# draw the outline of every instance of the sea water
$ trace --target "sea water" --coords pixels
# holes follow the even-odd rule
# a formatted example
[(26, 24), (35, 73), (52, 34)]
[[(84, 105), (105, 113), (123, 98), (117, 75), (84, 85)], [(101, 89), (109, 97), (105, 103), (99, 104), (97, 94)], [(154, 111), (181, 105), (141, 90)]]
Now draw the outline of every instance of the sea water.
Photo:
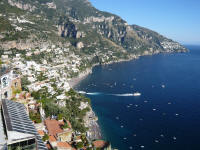
[[(97, 66), (93, 68), (93, 73), (91, 74), (76, 87), (76, 90), (85, 91), (86, 96), (90, 98), (92, 102), (92, 107), (99, 119), (98, 123), (99, 123), (104, 139), (110, 141), (113, 147), (122, 150), (127, 150), (131, 149), (138, 150), (142, 149), (151, 150), (200, 150), (200, 65), (200, 46), (186, 46), (191, 51), (187, 53), (175, 53), (161, 54), (150, 56), (143, 56), (138, 59), (127, 62), (123, 62), (102, 66)], [(141, 93), (141, 96), (132, 96), (136, 92)]]

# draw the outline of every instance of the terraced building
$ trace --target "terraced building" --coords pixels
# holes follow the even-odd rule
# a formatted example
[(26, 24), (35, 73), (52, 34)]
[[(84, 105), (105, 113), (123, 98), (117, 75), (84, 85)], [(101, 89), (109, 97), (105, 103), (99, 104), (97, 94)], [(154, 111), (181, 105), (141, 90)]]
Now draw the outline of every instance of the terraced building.
[(24, 105), (10, 100), (3, 99), (1, 102), (1, 106), (0, 125), (0, 149), (7, 150), (15, 150), (19, 148), (19, 149), (28, 150), (47, 150), (47, 149), (37, 131), (34, 126), (33, 122), (30, 120), (25, 108)]

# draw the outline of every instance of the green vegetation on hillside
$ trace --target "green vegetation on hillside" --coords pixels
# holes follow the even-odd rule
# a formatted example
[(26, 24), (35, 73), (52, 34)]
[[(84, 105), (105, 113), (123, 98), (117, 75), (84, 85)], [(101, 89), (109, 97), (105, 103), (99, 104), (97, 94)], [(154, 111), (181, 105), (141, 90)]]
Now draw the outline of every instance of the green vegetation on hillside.
[(0, 1), (1, 2), (0, 7), (0, 13), (3, 14), (7, 15), (8, 14), (14, 14), (18, 16), (19, 15), (25, 14), (24, 13), (24, 11), (23, 10), (13, 6), (9, 5), (7, 1), (3, 0)]
[(13, 29), (13, 28), (10, 23), (9, 20), (5, 19), (7, 18), (1, 16), (0, 19), (0, 33), (4, 31), (12, 31)]
[(71, 124), (73, 129), (82, 133), (86, 132), (87, 130), (87, 129), (84, 125), (83, 118), (90, 109), (91, 108), (86, 108), (82, 110), (79, 109), (80, 103), (81, 102), (88, 102), (90, 105), (90, 100), (82, 95), (81, 95), (77, 93), (72, 89), (70, 89), (70, 91), (66, 93), (67, 98), (64, 101), (65, 105), (64, 106), (60, 106), (56, 103), (59, 103), (56, 98), (56, 95), (52, 95), (49, 93), (48, 92), (46, 88), (42, 88), (44, 89), (34, 92), (32, 92), (32, 96), (39, 102), (41, 102), (43, 107), (45, 111), (46, 117), (51, 116), (56, 116), (60, 118), (63, 118), (70, 121)]
[[(44, 42), (53, 43), (64, 46), (67, 41), (73, 46), (69, 49), (82, 57), (88, 56), (90, 57), (94, 57), (92, 63), (105, 63), (119, 59), (129, 58), (131, 54), (142, 55), (147, 51), (151, 54), (158, 51), (163, 52), (167, 51), (187, 50), (180, 45), (174, 44), (175, 42), (164, 37), (153, 31), (140, 27), (136, 25), (130, 26), (122, 19), (120, 17), (110, 13), (100, 11), (93, 7), (88, 0), (58, 0), (54, 1), (50, 0), (40, 0), (34, 1), (28, 0), (20, 1), (13, 0), (23, 5), (25, 4), (28, 6), (33, 8), (31, 12), (27, 10), (26, 11), (10, 5), (6, 0), (2, 0), (3, 5), (1, 6), (0, 13), (5, 14), (6, 17), (0, 17), (0, 31), (7, 31), (0, 40), (2, 42), (11, 41), (15, 40), (16, 41), (30, 39), (35, 43), (42, 44)], [(27, 57), (27, 60), (34, 60), (40, 63), (46, 56), (42, 55)], [(15, 19), (16, 17), (27, 20), (27, 23), (17, 23)], [(21, 31), (15, 31), (13, 27), (14, 23), (18, 26), (24, 29)], [(46, 6), (49, 2), (56, 7), (56, 9)], [(168, 45), (172, 45), (168, 47), (163, 48), (163, 40)], [(83, 42), (83, 47), (77, 48), (78, 43)], [(52, 61), (53, 54), (47, 59)], [(13, 22), (7, 18), (12, 17)], [(77, 75), (72, 72), (72, 76)], [(92, 66), (90, 65), (86, 64), (88, 66)]]

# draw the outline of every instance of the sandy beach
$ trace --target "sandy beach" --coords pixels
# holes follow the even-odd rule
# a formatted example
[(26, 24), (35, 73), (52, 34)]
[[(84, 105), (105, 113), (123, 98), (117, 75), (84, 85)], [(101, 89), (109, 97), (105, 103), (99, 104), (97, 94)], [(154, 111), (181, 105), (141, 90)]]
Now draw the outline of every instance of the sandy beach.
[[(84, 72), (78, 73), (80, 74), (76, 77), (69, 79), (68, 84), (69, 82), (70, 87), (73, 88), (77, 85), (83, 80), (90, 74), (92, 73), (93, 66), (94, 67), (98, 65), (101, 65), (99, 64), (93, 64), (91, 68), (87, 68)], [(107, 65), (111, 64), (116, 63), (127, 61), (134, 60), (132, 59), (137, 59), (141, 56), (139, 55), (130, 55), (129, 58), (125, 59), (120, 59), (113, 61), (108, 62), (104, 64), (100, 64), (103, 65)]]
[(73, 78), (71, 78), (68, 82), (71, 88), (73, 88), (77, 85), (90, 74), (92, 73), (92, 67), (90, 70), (89, 68), (87, 69), (83, 72), (80, 73), (77, 77)]

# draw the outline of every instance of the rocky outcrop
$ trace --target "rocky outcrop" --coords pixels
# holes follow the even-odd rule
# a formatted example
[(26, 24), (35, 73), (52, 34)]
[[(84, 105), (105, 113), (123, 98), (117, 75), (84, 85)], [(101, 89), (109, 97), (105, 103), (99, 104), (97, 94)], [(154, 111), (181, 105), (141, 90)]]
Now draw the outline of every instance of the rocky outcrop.
[(31, 11), (31, 12), (35, 10), (36, 8), (36, 7), (29, 4), (28, 3), (26, 4), (21, 1), (18, 1), (8, 0), (8, 2), (11, 6), (15, 6), (21, 9)]
[(78, 32), (76, 27), (75, 24), (72, 23), (72, 22), (68, 22), (60, 25), (58, 25), (58, 35), (62, 37), (66, 37), (75, 38), (77, 37), (77, 32)]
[(88, 112), (87, 113), (85, 117), (84, 118), (85, 126), (89, 128), (89, 130), (87, 132), (88, 138), (91, 140), (97, 139), (101, 139), (102, 137), (100, 128), (97, 121), (98, 121), (98, 119), (92, 109), (90, 107), (90, 111)]
[(31, 48), (32, 47), (28, 44), (23, 43), (19, 43), (16, 41), (7, 41), (9, 42), (5, 42), (1, 44), (1, 48), (5, 50), (13, 49), (14, 48), (21, 50), (23, 50)]
[(0, 43), (0, 47), (5, 50), (13, 49), (15, 48), (19, 50), (23, 50), (32, 49), (38, 47), (43, 47), (41, 46), (45, 44), (42, 42), (41, 43), (35, 42), (30, 41), (32, 40), (28, 40), (26, 41), (9, 41)]
[(65, 21), (67, 22), (58, 25), (58, 35), (62, 37), (65, 37), (77, 39), (85, 37), (86, 35), (84, 32), (80, 31), (79, 32), (75, 24), (70, 21)]

